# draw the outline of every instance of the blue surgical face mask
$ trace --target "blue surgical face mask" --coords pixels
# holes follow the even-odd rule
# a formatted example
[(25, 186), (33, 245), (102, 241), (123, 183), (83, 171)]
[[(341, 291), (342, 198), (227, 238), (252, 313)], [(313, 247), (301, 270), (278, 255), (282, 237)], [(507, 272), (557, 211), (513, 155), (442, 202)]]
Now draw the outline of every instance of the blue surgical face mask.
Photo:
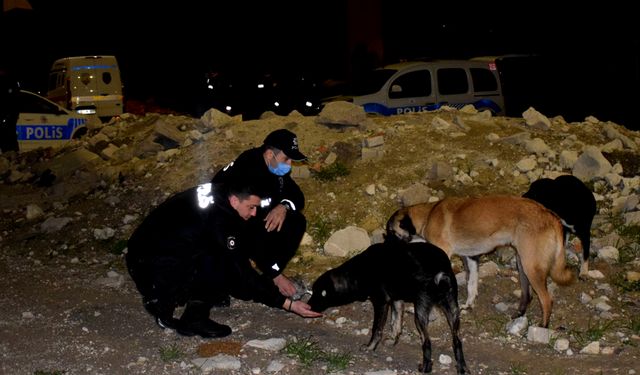
[[(278, 176), (283, 176), (288, 173), (291, 169), (291, 167), (288, 163), (282, 162), (278, 162), (277, 167), (272, 167), (271, 164), (268, 164), (268, 168), (270, 172)], [(273, 159), (277, 161), (274, 155)]]
[(288, 164), (283, 162), (279, 162), (276, 168), (275, 168), (270, 165), (268, 165), (270, 172), (274, 174), (279, 176), (283, 176), (289, 172), (291, 170), (291, 166)]

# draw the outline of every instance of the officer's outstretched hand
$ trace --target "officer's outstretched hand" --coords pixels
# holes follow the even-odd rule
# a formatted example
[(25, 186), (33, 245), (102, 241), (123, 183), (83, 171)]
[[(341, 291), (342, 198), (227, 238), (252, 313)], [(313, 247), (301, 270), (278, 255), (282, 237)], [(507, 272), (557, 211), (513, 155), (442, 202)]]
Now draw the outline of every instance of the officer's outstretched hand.
[(322, 317), (324, 314), (313, 311), (310, 306), (306, 303), (300, 300), (291, 302), (291, 299), (286, 299), (283, 306), (285, 310), (291, 311), (302, 317), (309, 318), (313, 318)]

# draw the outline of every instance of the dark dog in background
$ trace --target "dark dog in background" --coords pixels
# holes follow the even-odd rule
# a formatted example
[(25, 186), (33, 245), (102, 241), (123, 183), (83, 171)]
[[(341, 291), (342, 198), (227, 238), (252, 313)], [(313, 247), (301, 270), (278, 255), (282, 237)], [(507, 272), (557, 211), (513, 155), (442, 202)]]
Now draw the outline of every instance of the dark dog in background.
[(593, 219), (596, 213), (596, 202), (592, 192), (581, 180), (572, 175), (562, 175), (554, 179), (545, 178), (534, 181), (527, 192), (522, 196), (538, 202), (557, 214), (561, 218), (564, 229), (565, 243), (567, 243), (570, 232), (576, 235), (580, 240), (583, 249), (580, 271), (580, 277), (586, 276), (589, 267), (590, 245), (590, 231)]
[(429, 314), (434, 306), (438, 306), (443, 312), (450, 327), (453, 343), (453, 350), (458, 374), (468, 373), (462, 350), (462, 343), (458, 335), (460, 320), (460, 312), (458, 304), (457, 283), (447, 254), (438, 247), (424, 242), (406, 243), (390, 237), (382, 243), (375, 244), (337, 267), (322, 274), (314, 283), (312, 289), (312, 296), (308, 303), (314, 311), (320, 312), (330, 307), (345, 305), (357, 301), (370, 300), (373, 306), (374, 315), (371, 339), (366, 348), (374, 351), (381, 340), (390, 307), (392, 311), (391, 327), (393, 344), (397, 343), (402, 328), (403, 302), (414, 303), (415, 323), (422, 339), (423, 361), (419, 368), (420, 372), (432, 372), (431, 344), (428, 332)]

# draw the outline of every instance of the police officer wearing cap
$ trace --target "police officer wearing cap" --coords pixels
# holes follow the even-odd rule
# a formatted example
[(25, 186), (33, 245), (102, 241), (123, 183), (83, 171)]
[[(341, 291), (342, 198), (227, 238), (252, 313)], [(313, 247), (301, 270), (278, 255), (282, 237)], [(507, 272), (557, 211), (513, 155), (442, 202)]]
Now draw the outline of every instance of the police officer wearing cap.
[[(126, 257), (127, 268), (143, 298), (143, 306), (153, 316), (160, 327), (174, 329), (180, 334), (186, 336), (197, 335), (206, 338), (224, 337), (231, 334), (231, 327), (209, 319), (211, 308), (219, 304), (221, 299), (230, 295), (243, 300), (251, 300), (273, 307), (282, 308), (304, 317), (318, 317), (322, 315), (312, 311), (306, 303), (288, 298), (281, 293), (270, 278), (257, 272), (251, 264), (249, 250), (253, 248), (253, 237), (247, 230), (248, 220), (255, 216), (263, 195), (259, 188), (242, 181), (237, 181), (232, 184), (204, 184), (175, 194), (151, 211), (130, 237)], [(186, 305), (181, 317), (177, 319), (173, 317), (176, 307)]]
[(260, 272), (271, 278), (283, 295), (290, 297), (299, 293), (294, 283), (282, 273), (286, 266), (297, 250), (306, 229), (306, 219), (302, 213), (305, 203), (304, 193), (290, 175), (292, 161), (302, 161), (307, 158), (299, 149), (298, 136), (286, 129), (279, 129), (268, 134), (261, 146), (244, 151), (232, 162), (218, 172), (212, 179), (213, 183), (234, 181), (248, 177), (266, 193), (262, 206), (255, 219), (252, 219), (253, 232), (256, 237), (258, 245), (252, 250), (252, 258)]

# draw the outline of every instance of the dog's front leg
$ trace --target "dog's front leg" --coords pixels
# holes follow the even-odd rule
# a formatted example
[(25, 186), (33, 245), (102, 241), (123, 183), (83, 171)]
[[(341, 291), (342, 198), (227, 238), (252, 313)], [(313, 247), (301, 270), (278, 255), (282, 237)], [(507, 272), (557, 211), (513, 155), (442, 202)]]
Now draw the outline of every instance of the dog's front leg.
[(469, 309), (473, 308), (475, 300), (477, 296), (478, 290), (478, 263), (479, 257), (462, 257), (464, 262), (467, 273), (467, 299), (465, 303), (460, 307), (463, 309)]
[(372, 330), (372, 335), (370, 341), (365, 349), (374, 351), (382, 338), (384, 326), (385, 326), (388, 314), (389, 308), (389, 303), (383, 300), (372, 299), (371, 301), (373, 305), (374, 315)]
[(400, 300), (393, 302), (392, 306), (391, 322), (392, 330), (391, 337), (393, 345), (396, 345), (399, 339), (402, 330), (403, 316), (404, 306), (404, 302)]

